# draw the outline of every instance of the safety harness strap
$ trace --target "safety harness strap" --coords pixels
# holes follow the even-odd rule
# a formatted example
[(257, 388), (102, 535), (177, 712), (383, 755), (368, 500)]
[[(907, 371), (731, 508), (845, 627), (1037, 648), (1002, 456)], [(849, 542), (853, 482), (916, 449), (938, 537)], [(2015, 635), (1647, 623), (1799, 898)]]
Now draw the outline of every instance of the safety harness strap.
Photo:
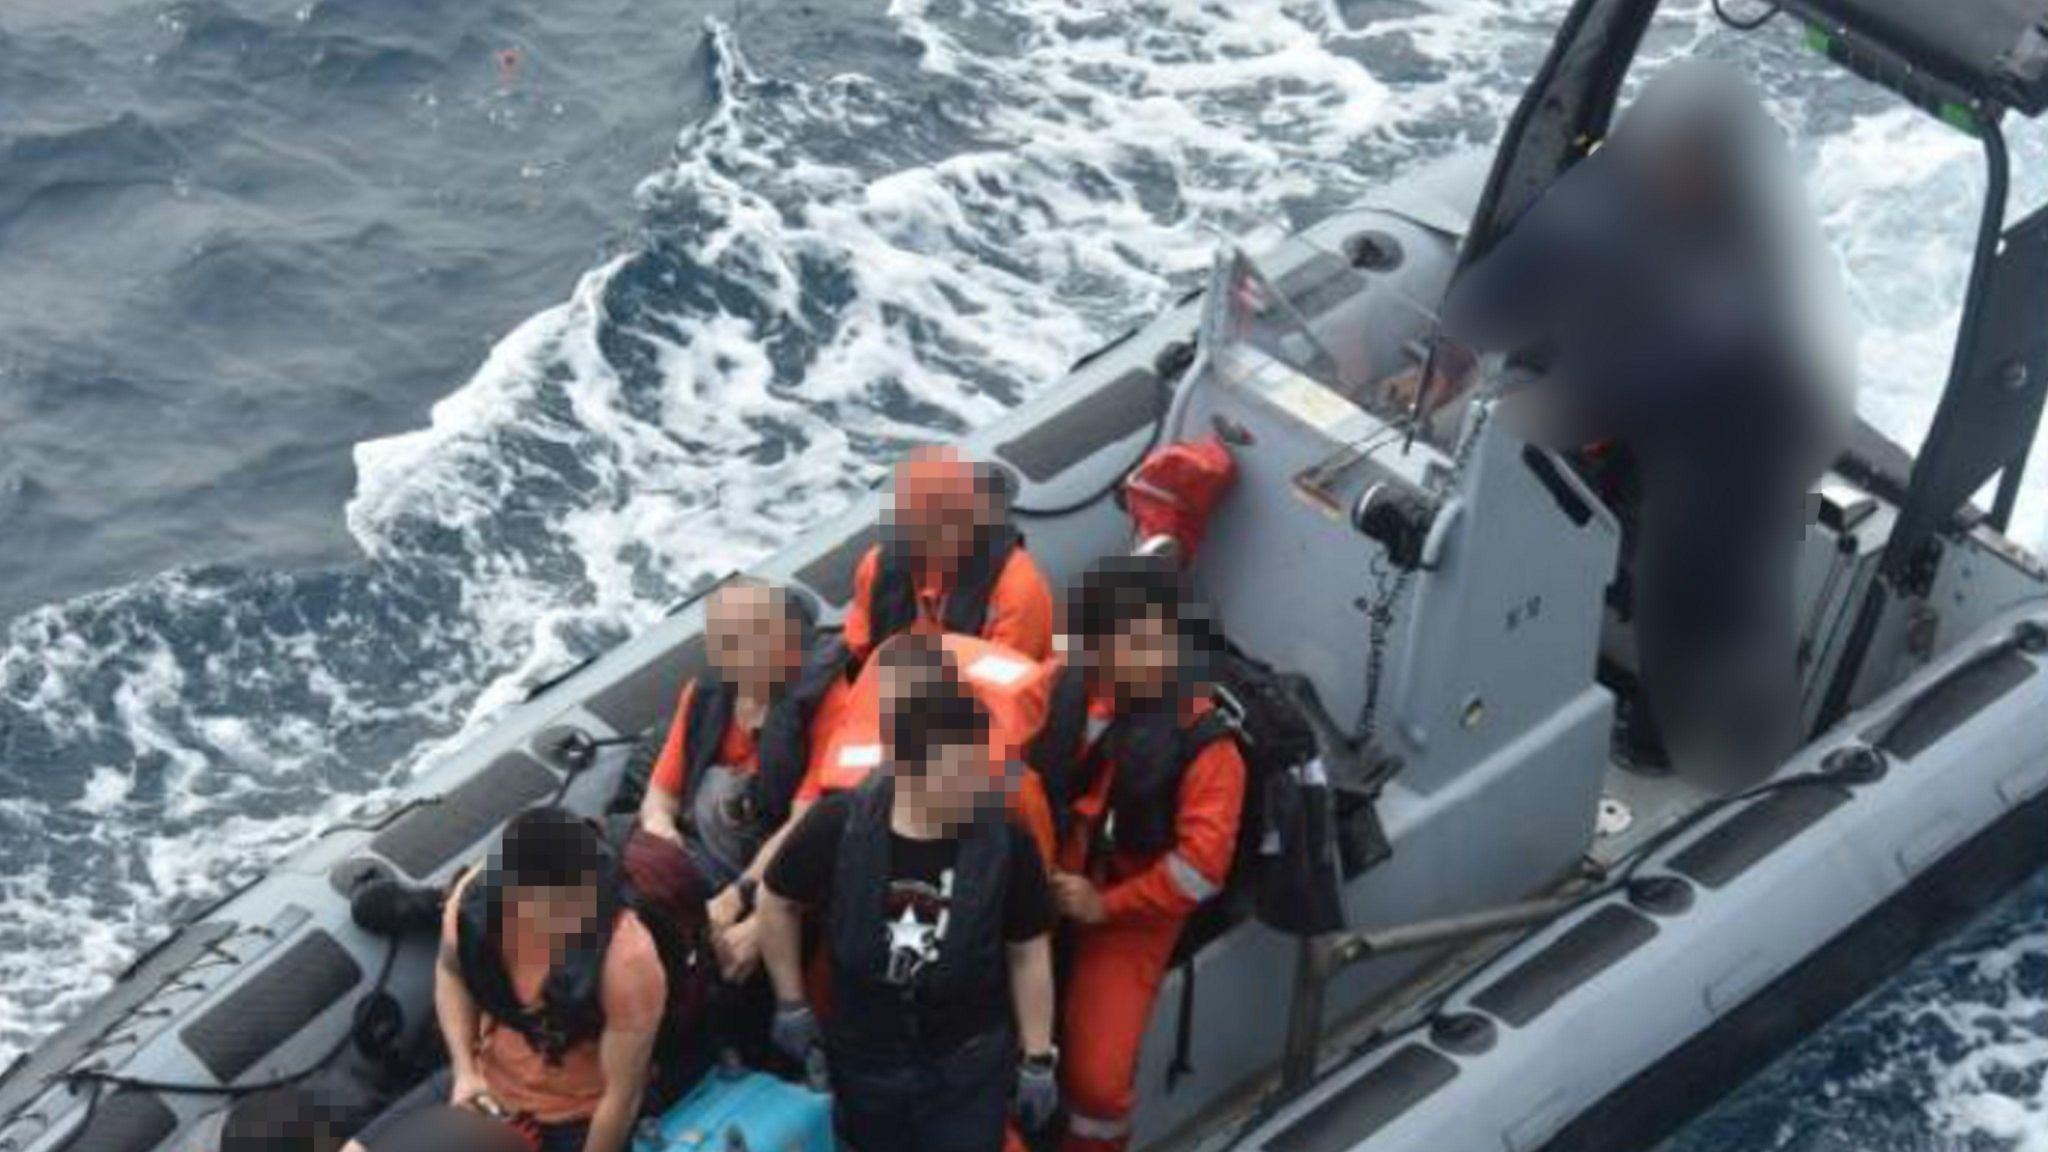
[(1192, 1050), (1193, 1018), (1195, 1007), (1195, 967), (1193, 954), (1191, 950), (1183, 959), (1180, 967), (1182, 980), (1173, 1056), (1166, 1073), (1166, 1087), (1169, 1094), (1175, 1090), (1180, 1080), (1195, 1070), (1191, 1060)]

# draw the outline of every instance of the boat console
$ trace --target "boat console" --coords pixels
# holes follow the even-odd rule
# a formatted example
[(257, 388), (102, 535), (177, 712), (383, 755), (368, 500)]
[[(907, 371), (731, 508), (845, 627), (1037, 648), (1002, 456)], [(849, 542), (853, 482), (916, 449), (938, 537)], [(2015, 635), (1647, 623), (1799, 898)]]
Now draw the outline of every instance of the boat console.
[[(1614, 697), (1595, 678), (1602, 608), (1621, 542), (1617, 521), (1562, 459), (1521, 439), (1484, 388), (1446, 401), (1440, 435), (1408, 435), (1407, 395), (1390, 395), (1383, 383), (1418, 368), (1433, 319), (1417, 302), (1439, 294), (1453, 264), (1455, 236), (1399, 213), (1355, 212), (1262, 258), (1226, 252), (1209, 289), (1199, 357), (1170, 419), (1169, 438), (1214, 432), (1230, 444), (1241, 474), (1190, 571), (1231, 640), (1255, 657), (1307, 679), (1333, 782), (1374, 814), (1394, 852), (1346, 885), (1347, 918), (1354, 925), (1383, 925), (1476, 911), (1523, 899), (1574, 874), (1593, 840), (1614, 717)], [(1266, 1068), (1286, 1042), (1278, 1005), (1199, 991), (1194, 1075), (1182, 1091), (1148, 1098), (1140, 1138), (1173, 1130), (1202, 1101)], [(1244, 987), (1294, 964), (1293, 942), (1253, 925), (1214, 941), (1196, 957), (1197, 989)], [(1414, 968), (1414, 957), (1394, 957), (1349, 971), (1330, 982), (1323, 1012), (1341, 1020)], [(1172, 1051), (1171, 1021), (1156, 1021), (1146, 1062)]]

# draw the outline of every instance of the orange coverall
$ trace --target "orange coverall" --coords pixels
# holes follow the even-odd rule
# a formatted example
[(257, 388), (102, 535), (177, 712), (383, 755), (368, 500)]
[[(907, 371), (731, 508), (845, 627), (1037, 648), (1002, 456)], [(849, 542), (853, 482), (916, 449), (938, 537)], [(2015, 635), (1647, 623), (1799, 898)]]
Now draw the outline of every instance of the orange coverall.
[[(1128, 1145), (1136, 1100), (1135, 1081), (1140, 1050), (1156, 997), (1187, 917), (1225, 885), (1234, 856), (1247, 772), (1235, 741), (1225, 738), (1209, 743), (1188, 765), (1177, 796), (1175, 847), (1150, 859), (1116, 850), (1090, 868), (1087, 848), (1107, 815), (1107, 800), (1117, 766), (1110, 762), (1074, 806), (1074, 820), (1059, 856), (1062, 871), (1087, 875), (1101, 893), (1106, 918), (1099, 924), (1071, 924), (1074, 963), (1064, 992), (1061, 1055), (1062, 1093), (1070, 1116), (1063, 1152), (1119, 1152)], [(1108, 705), (1091, 701), (1091, 716), (1101, 722), (1110, 718)]]
[[(1044, 660), (1051, 654), (1054, 602), (1048, 583), (1028, 554), (1020, 547), (1011, 553), (990, 590), (988, 617), (980, 637), (1006, 646), (1033, 660)], [(869, 613), (870, 594), (880, 565), (880, 547), (872, 547), (856, 567), (852, 599), (844, 621), (843, 639), (854, 658), (864, 660), (876, 645)], [(940, 623), (947, 589), (943, 583), (922, 581), (918, 593), (919, 614), (912, 630), (926, 635), (942, 632)]]

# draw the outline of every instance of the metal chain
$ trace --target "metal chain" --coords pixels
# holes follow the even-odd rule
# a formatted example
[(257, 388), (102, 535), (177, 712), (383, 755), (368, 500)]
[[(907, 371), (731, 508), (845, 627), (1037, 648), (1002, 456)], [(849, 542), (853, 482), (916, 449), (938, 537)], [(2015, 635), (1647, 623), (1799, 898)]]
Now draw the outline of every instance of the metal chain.
[[(1368, 606), (1368, 645), (1365, 688), (1360, 717), (1352, 738), (1354, 749), (1369, 750), (1377, 736), (1379, 699), (1383, 684), (1388, 645), (1396, 618), (1394, 608), (1414, 582), (1415, 570), (1390, 571), (1383, 549), (1374, 554), (1371, 567), (1375, 580), (1375, 593)], [(1473, 397), (1474, 411), (1466, 435), (1461, 438), (1439, 492), (1439, 509), (1444, 497), (1459, 490), (1477, 452), (1477, 448), (1490, 421), (1499, 386), (1489, 382)]]

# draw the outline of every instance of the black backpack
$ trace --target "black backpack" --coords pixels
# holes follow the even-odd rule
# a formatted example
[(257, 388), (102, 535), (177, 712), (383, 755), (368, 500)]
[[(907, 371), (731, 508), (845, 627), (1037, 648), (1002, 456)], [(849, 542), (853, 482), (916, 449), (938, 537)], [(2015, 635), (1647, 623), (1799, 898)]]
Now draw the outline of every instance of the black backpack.
[[(1336, 932), (1344, 927), (1341, 890), (1346, 877), (1385, 857), (1384, 835), (1367, 835), (1376, 845), (1350, 853), (1340, 834), (1340, 803), (1324, 772), (1317, 727), (1308, 713), (1314, 702), (1313, 687), (1299, 674), (1284, 674), (1229, 644), (1214, 658), (1213, 673), (1218, 707), (1230, 715), (1247, 770), (1246, 790), (1233, 869), (1233, 886), (1251, 895), (1251, 911), (1272, 929), (1296, 936)], [(1362, 814), (1377, 834), (1371, 799), (1366, 796)], [(1366, 855), (1352, 868), (1348, 857)]]
[(1224, 894), (1195, 911), (1177, 943), (1173, 962), (1181, 971), (1182, 983), (1175, 1046), (1164, 1081), (1169, 1092), (1193, 1069), (1191, 1061), (1195, 987), (1194, 953), (1240, 921), (1247, 912), (1279, 931), (1301, 935), (1341, 929), (1341, 876), (1333, 864), (1320, 878), (1300, 862), (1327, 844), (1325, 838), (1309, 834), (1301, 780), (1321, 756), (1317, 732), (1301, 703), (1308, 689), (1302, 678), (1285, 675), (1226, 641), (1209, 651), (1207, 672), (1213, 700), (1238, 747), (1246, 769), (1244, 797), (1229, 881)]
[(1317, 758), (1319, 747), (1316, 733), (1283, 674), (1229, 644), (1212, 659), (1212, 692), (1219, 710), (1229, 720), (1246, 766), (1246, 786), (1233, 871), (1257, 864), (1270, 832), (1267, 821), (1268, 783)]

